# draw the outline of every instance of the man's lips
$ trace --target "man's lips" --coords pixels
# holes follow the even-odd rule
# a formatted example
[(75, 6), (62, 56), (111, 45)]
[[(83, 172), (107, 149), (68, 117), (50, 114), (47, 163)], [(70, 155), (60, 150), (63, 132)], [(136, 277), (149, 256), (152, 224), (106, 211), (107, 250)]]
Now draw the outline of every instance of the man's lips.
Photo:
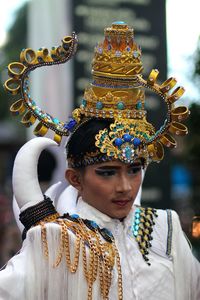
[(128, 204), (131, 200), (125, 199), (120, 199), (118, 200), (113, 200), (112, 202), (117, 205), (122, 206), (124, 206)]

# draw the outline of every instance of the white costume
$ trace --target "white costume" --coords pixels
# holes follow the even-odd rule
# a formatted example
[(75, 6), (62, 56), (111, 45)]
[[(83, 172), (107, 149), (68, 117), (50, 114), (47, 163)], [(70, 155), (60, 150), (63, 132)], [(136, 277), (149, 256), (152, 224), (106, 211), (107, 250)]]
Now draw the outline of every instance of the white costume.
[[(135, 206), (123, 222), (110, 218), (89, 205), (80, 198), (76, 205), (76, 192), (71, 187), (63, 192), (67, 204), (69, 195), (75, 194), (70, 200), (69, 212), (78, 214), (81, 218), (95, 221), (100, 227), (109, 229), (113, 235), (120, 255), (123, 281), (123, 299), (127, 300), (132, 299), (144, 300), (148, 299), (155, 300), (196, 300), (200, 299), (200, 265), (193, 256), (189, 246), (182, 232), (177, 214), (173, 211), (172, 214), (162, 210), (158, 210), (158, 218), (156, 218), (153, 232), (152, 246), (149, 251), (150, 267), (146, 264), (138, 248), (138, 245), (132, 233), (131, 228), (134, 216)], [(72, 300), (87, 299), (87, 283), (83, 273), (82, 259), (79, 260), (79, 266), (75, 274), (71, 274), (67, 269), (64, 258), (59, 266), (55, 268), (52, 266), (59, 248), (60, 229), (58, 225), (52, 223), (47, 226), (47, 237), (49, 248), (49, 260), (46, 260), (42, 251), (41, 232), (41, 226), (36, 226), (28, 231), (27, 237), (19, 254), (18, 254), (9, 261), (5, 269), (0, 272), (0, 300), (42, 300), (67, 299)], [(117, 275), (116, 266), (114, 266), (111, 286), (108, 299), (113, 300), (118, 299), (117, 280)], [(36, 139), (29, 142), (30, 148), (37, 152), (36, 159), (43, 147), (52, 142), (42, 137), (38, 153), (34, 148), (37, 143)], [(29, 172), (32, 167), (27, 160), (27, 168), (18, 175), (14, 174), (14, 180), (17, 180), (16, 176), (22, 180), (24, 176), (29, 180)], [(102, 299), (99, 290), (98, 277), (93, 286), (93, 299), (98, 300)], [(23, 147), (15, 162), (15, 170), (18, 170), (18, 164), (20, 164), (21, 158), (27, 159)], [(15, 187), (15, 192), (20, 205), (20, 189), (24, 187), (19, 182), (18, 187)], [(63, 214), (63, 194), (57, 203), (58, 209)], [(71, 252), (73, 252), (74, 247), (74, 234), (69, 230), (71, 242)], [(51, 194), (54, 198), (57, 190), (54, 188)], [(28, 157), (34, 157), (29, 152)], [(35, 193), (41, 193), (38, 189)], [(171, 222), (169, 216), (172, 216)]]
[[(152, 266), (148, 266), (143, 259), (136, 242), (130, 231), (133, 213), (132, 210), (124, 222), (112, 219), (93, 208), (83, 201), (79, 199), (76, 211), (81, 217), (94, 220), (102, 227), (110, 229), (114, 236), (120, 254), (123, 280), (124, 300), (134, 299), (143, 300), (149, 299), (154, 300), (196, 300), (200, 299), (200, 265), (192, 255), (188, 244), (182, 232), (178, 218), (175, 212), (172, 213), (172, 226), (173, 226), (171, 255), (166, 256), (166, 249), (168, 232), (167, 215), (165, 211), (158, 211), (158, 217), (154, 228), (152, 246), (149, 257)], [(5, 270), (0, 272), (0, 299), (11, 300), (35, 300), (72, 299), (76, 300), (87, 299), (87, 284), (84, 277), (81, 262), (76, 273), (72, 274), (68, 271), (63, 258), (62, 264), (56, 268), (52, 268), (52, 262), (48, 264), (43, 255), (40, 234), (41, 229), (37, 226), (30, 230), (19, 254), (12, 258), (9, 262)], [(50, 255), (54, 257), (59, 247), (58, 238), (59, 231), (58, 226), (50, 224), (48, 227)], [(113, 300), (117, 299), (117, 275), (114, 267), (112, 283), (110, 291), (109, 299)], [(100, 295), (97, 280), (93, 288), (95, 300), (102, 299)], [(73, 233), (69, 233), (73, 241)]]

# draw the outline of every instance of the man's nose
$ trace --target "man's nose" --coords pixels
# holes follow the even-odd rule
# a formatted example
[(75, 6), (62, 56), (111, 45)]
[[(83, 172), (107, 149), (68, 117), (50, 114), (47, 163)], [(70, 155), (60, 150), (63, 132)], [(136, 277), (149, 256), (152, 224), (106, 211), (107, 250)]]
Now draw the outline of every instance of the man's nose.
[(116, 185), (116, 191), (120, 193), (125, 193), (130, 192), (132, 188), (130, 180), (126, 177), (128, 176), (123, 175), (121, 176), (119, 176), (118, 181)]

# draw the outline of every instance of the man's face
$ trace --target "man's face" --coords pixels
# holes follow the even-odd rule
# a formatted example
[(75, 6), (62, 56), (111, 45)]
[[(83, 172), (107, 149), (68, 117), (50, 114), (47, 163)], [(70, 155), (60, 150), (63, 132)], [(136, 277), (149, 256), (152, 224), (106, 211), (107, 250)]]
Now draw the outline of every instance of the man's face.
[(132, 164), (125, 164), (119, 161), (112, 161), (88, 166), (82, 171), (80, 171), (80, 186), (79, 191), (84, 201), (103, 213), (113, 218), (121, 219), (127, 216), (131, 208), (136, 197), (141, 184), (142, 179), (141, 162), (139, 161)]

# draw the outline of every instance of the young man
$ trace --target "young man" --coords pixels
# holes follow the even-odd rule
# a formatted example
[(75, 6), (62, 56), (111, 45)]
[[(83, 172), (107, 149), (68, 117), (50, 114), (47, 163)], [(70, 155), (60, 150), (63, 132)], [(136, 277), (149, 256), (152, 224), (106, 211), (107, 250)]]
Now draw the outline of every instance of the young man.
[[(52, 123), (52, 119), (37, 114), (31, 101), (26, 99), (26, 90), (24, 95), (24, 99), (32, 114), (42, 122), (36, 131), (43, 135), (48, 126), (56, 132), (55, 140), (59, 142), (59, 135), (64, 135), (66, 129), (72, 132), (67, 144), (67, 152), (68, 168), (66, 172), (66, 178), (76, 192), (60, 199), (53, 190), (54, 205), (46, 196), (44, 200), (38, 184), (36, 172), (37, 158), (41, 150), (54, 142), (44, 138), (34, 139), (22, 148), (15, 161), (13, 180), (14, 193), (21, 211), (20, 218), (25, 227), (23, 247), (19, 254), (12, 259), (0, 274), (0, 299), (70, 299), (123, 299), (196, 300), (200, 298), (200, 265), (193, 256), (181, 228), (177, 214), (173, 211), (167, 211), (141, 207), (136, 201), (142, 182), (143, 175), (150, 162), (163, 160), (163, 145), (173, 147), (176, 143), (171, 133), (182, 135), (187, 134), (187, 128), (179, 122), (188, 116), (188, 110), (184, 107), (173, 108), (172, 104), (182, 95), (183, 89), (179, 87), (170, 94), (167, 93), (174, 87), (176, 80), (172, 77), (160, 85), (155, 82), (159, 72), (153, 69), (147, 81), (141, 77), (141, 51), (134, 40), (133, 29), (123, 22), (117, 22), (105, 30), (105, 40), (96, 46), (92, 68), (93, 80), (90, 86), (85, 92), (82, 105), (73, 111), (73, 119), (61, 129)], [(144, 87), (152, 90), (165, 100), (167, 107), (166, 120), (159, 130), (155, 131), (154, 126), (146, 121)], [(41, 65), (35, 53), (32, 64)], [(70, 55), (73, 51), (64, 44), (63, 49)], [(59, 49), (60, 61), (64, 54)], [(14, 110), (21, 110), (16, 104)], [(23, 53), (22, 60), (27, 57)], [(60, 200), (63, 208), (59, 208)], [(15, 290), (9, 288), (13, 285)], [(25, 162), (26, 168), (22, 168)]]

